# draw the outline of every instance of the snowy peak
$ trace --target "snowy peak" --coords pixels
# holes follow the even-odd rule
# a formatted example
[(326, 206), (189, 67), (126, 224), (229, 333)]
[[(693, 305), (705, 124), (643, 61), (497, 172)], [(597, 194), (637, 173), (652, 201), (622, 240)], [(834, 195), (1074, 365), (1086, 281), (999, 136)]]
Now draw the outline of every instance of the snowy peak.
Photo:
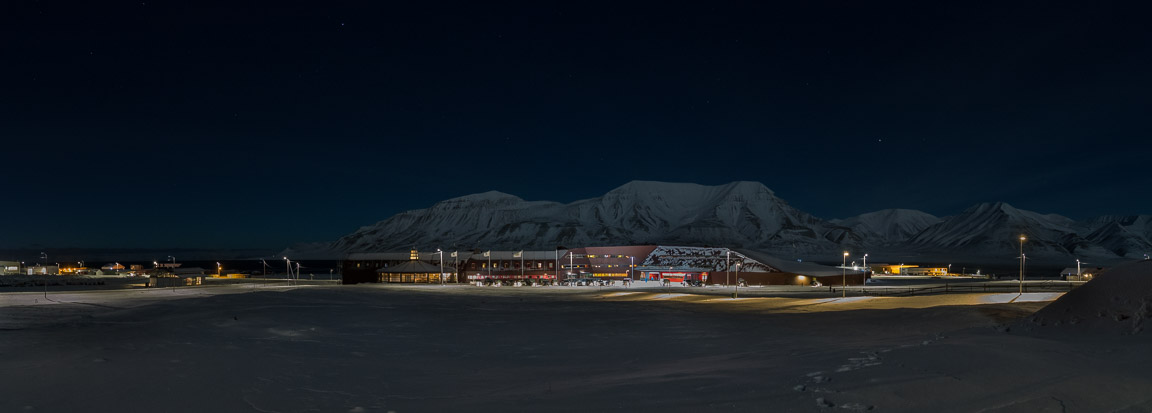
[(436, 204), (453, 204), (470, 203), (493, 204), (504, 204), (524, 202), (522, 199), (513, 195), (493, 190), (486, 192), (467, 195), (442, 201)]
[(603, 198), (612, 198), (631, 197), (639, 199), (650, 198), (661, 199), (680, 204), (690, 204), (725, 199), (748, 200), (771, 200), (776, 198), (774, 192), (758, 182), (741, 181), (717, 186), (711, 186), (689, 183), (674, 183), (650, 181), (631, 181), (608, 192)]

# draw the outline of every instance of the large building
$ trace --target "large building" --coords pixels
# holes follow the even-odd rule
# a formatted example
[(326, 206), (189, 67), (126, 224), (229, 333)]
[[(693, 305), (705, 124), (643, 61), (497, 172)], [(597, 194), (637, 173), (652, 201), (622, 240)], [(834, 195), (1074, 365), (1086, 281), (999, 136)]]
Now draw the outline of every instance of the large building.
[[(649, 281), (714, 285), (813, 285), (817, 284), (838, 285), (845, 282), (850, 285), (860, 285), (865, 282), (866, 272), (778, 259), (758, 252), (720, 248), (647, 245), (633, 246), (592, 247), (538, 251), (482, 251), (430, 253), (413, 251), (406, 252), (350, 253), (341, 264), (344, 283), (385, 282), (413, 283), (434, 282), (518, 281), (545, 284), (564, 280)], [(399, 265), (404, 265), (422, 270), (388, 270)], [(438, 274), (442, 258), (444, 274)]]

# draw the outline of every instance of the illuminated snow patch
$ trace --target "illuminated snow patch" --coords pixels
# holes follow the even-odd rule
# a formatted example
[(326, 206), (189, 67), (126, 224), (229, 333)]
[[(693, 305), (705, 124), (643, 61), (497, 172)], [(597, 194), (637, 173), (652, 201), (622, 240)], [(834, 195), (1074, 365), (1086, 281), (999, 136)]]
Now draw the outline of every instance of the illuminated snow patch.
[(1031, 302), (1037, 302), (1054, 301), (1060, 297), (1065, 293), (1062, 292), (1058, 293), (1026, 293), (1022, 294), (1016, 293), (1008, 293), (990, 294), (980, 297), (980, 302), (987, 304)]
[(687, 296), (690, 294), (662, 294), (651, 297), (651, 299), (656, 300), (663, 300), (681, 297)]

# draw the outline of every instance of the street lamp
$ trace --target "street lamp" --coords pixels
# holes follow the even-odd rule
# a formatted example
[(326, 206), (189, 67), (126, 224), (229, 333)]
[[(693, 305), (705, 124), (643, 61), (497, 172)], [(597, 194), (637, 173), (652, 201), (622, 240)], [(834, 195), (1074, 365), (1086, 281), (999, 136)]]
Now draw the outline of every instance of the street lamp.
[(730, 250), (726, 251), (726, 281), (725, 286), (730, 285), (731, 266), (730, 257)]
[(741, 262), (737, 262), (736, 265), (736, 275), (737, 281), (735, 285), (735, 291), (733, 295), (733, 299), (738, 298), (738, 291), (740, 282), (739, 279), (739, 272), (741, 264)]
[(630, 260), (630, 265), (628, 275), (629, 285), (633, 281), (634, 277), (634, 266), (635, 268), (634, 261), (635, 256), (629, 256)]
[(1019, 294), (1023, 293), (1024, 267), (1024, 263), (1023, 244), (1026, 239), (1025, 235), (1020, 235), (1019, 240), (1020, 261), (1019, 284)]
[(849, 255), (848, 251), (843, 252), (842, 264), (841, 269), (842, 267), (842, 298), (846, 298), (846, 259)]
[(440, 272), (438, 276), (441, 282), (441, 284), (444, 284), (443, 280), (444, 276), (443, 263), (443, 252), (439, 247), (436, 251), (439, 255)]
[(217, 262), (218, 271), (217, 273), (217, 277), (220, 277), (222, 274), (222, 266), (220, 262)]
[(1078, 281), (1082, 281), (1081, 266), (1081, 261), (1078, 259), (1076, 259), (1077, 267), (1077, 277)]

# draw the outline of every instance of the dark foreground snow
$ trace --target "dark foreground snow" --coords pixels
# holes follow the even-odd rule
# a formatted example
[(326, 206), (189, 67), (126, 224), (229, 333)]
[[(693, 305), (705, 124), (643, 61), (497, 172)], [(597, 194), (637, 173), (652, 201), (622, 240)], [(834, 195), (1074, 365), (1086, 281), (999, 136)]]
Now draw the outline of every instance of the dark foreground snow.
[[(1043, 306), (1045, 302), (1008, 303), (982, 295), (872, 299), (742, 299), (568, 288), (520, 288), (355, 286), (251, 289), (228, 286), (171, 290), (81, 292), (53, 295), (48, 303), (33, 293), (0, 294), (0, 412), (226, 412), (593, 411), (990, 411), (1152, 411), (1152, 342), (1147, 336), (1065, 331), (1037, 335), (1003, 327)], [(941, 303), (997, 302), (997, 304), (933, 306)]]

